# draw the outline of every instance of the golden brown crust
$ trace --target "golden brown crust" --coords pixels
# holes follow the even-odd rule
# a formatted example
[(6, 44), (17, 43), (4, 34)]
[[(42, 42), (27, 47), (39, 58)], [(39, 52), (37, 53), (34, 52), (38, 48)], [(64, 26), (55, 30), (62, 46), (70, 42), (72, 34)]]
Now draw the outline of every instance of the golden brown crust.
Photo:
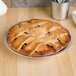
[(10, 47), (11, 48), (15, 51), (19, 53), (21, 53), (28, 56), (45, 56), (54, 54), (58, 52), (67, 46), (68, 46), (69, 43), (71, 38), (69, 32), (65, 29), (59, 24), (54, 22), (51, 22), (47, 20), (33, 19), (29, 20), (31, 21), (23, 21), (14, 26), (10, 29), (8, 34), (7, 37), (8, 44)]

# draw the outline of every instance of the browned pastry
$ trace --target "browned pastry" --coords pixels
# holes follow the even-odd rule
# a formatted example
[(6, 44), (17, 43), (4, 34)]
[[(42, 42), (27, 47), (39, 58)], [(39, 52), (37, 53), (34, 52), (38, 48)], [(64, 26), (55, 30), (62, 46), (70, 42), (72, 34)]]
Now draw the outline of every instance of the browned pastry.
[(65, 29), (59, 24), (54, 22), (51, 22), (47, 20), (33, 19), (29, 21), (23, 21), (14, 26), (10, 29), (8, 34), (7, 37), (8, 44), (10, 47), (11, 48), (15, 51), (22, 54), (29, 56), (45, 56), (54, 54), (60, 51), (66, 47), (67, 47), (69, 43), (71, 38), (69, 32)]

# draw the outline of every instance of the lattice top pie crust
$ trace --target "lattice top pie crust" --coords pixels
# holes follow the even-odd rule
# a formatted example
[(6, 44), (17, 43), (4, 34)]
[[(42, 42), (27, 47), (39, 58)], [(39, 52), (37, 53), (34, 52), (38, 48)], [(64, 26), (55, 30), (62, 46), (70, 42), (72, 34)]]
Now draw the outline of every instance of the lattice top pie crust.
[(29, 21), (24, 21), (20, 22), (16, 25), (12, 27), (9, 31), (8, 35), (7, 36), (8, 46), (9, 44), (10, 48), (19, 53), (29, 56), (45, 56), (54, 54), (60, 51), (66, 47), (67, 47), (70, 41), (70, 36), (69, 32), (65, 29), (59, 24), (55, 22), (51, 22), (47, 20), (36, 19), (32, 19)]

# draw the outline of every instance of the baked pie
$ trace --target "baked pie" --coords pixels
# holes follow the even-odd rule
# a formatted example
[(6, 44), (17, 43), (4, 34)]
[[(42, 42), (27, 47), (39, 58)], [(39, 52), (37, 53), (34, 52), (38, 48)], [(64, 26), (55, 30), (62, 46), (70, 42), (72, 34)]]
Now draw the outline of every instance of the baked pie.
[(24, 21), (20, 22), (11, 28), (8, 33), (7, 37), (7, 41), (10, 48), (17, 52), (21, 54), (23, 54), (27, 56), (33, 56), (37, 57), (38, 55), (38, 57), (50, 55), (55, 54), (58, 52), (62, 51), (63, 49), (67, 47), (71, 40), (70, 34), (69, 33), (64, 27), (59, 24), (55, 22), (50, 22), (52, 21), (37, 19), (32, 19), (29, 21)]

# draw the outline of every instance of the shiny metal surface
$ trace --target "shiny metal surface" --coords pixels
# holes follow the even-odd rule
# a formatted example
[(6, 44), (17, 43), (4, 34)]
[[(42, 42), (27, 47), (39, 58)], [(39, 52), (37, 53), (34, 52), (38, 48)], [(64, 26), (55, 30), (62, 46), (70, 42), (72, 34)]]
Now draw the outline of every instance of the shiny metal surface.
[(76, 25), (76, 11), (72, 11), (72, 17)]
[[(62, 54), (67, 51), (70, 47), (72, 43), (72, 37), (71, 33), (67, 28), (62, 25), (63, 27), (69, 31), (71, 38), (71, 40), (69, 44), (66, 48), (61, 51), (58, 52), (58, 53), (51, 55), (41, 57), (37, 57), (27, 56), (23, 54), (21, 54), (15, 51), (9, 47), (7, 40), (7, 36), (9, 32), (10, 29), (14, 26), (18, 24), (18, 23), (14, 25), (7, 30), (5, 34), (5, 38), (3, 39), (5, 39), (5, 43), (8, 49), (18, 55), (21, 56), (28, 58), (35, 59), (42, 59), (51, 58), (59, 55)], [(27, 21), (29, 21), (28, 19)], [(53, 22), (52, 20), (51, 22)]]
[(68, 15), (70, 4), (70, 2), (63, 3), (59, 3), (52, 1), (52, 17), (55, 19), (65, 19), (69, 16)]

